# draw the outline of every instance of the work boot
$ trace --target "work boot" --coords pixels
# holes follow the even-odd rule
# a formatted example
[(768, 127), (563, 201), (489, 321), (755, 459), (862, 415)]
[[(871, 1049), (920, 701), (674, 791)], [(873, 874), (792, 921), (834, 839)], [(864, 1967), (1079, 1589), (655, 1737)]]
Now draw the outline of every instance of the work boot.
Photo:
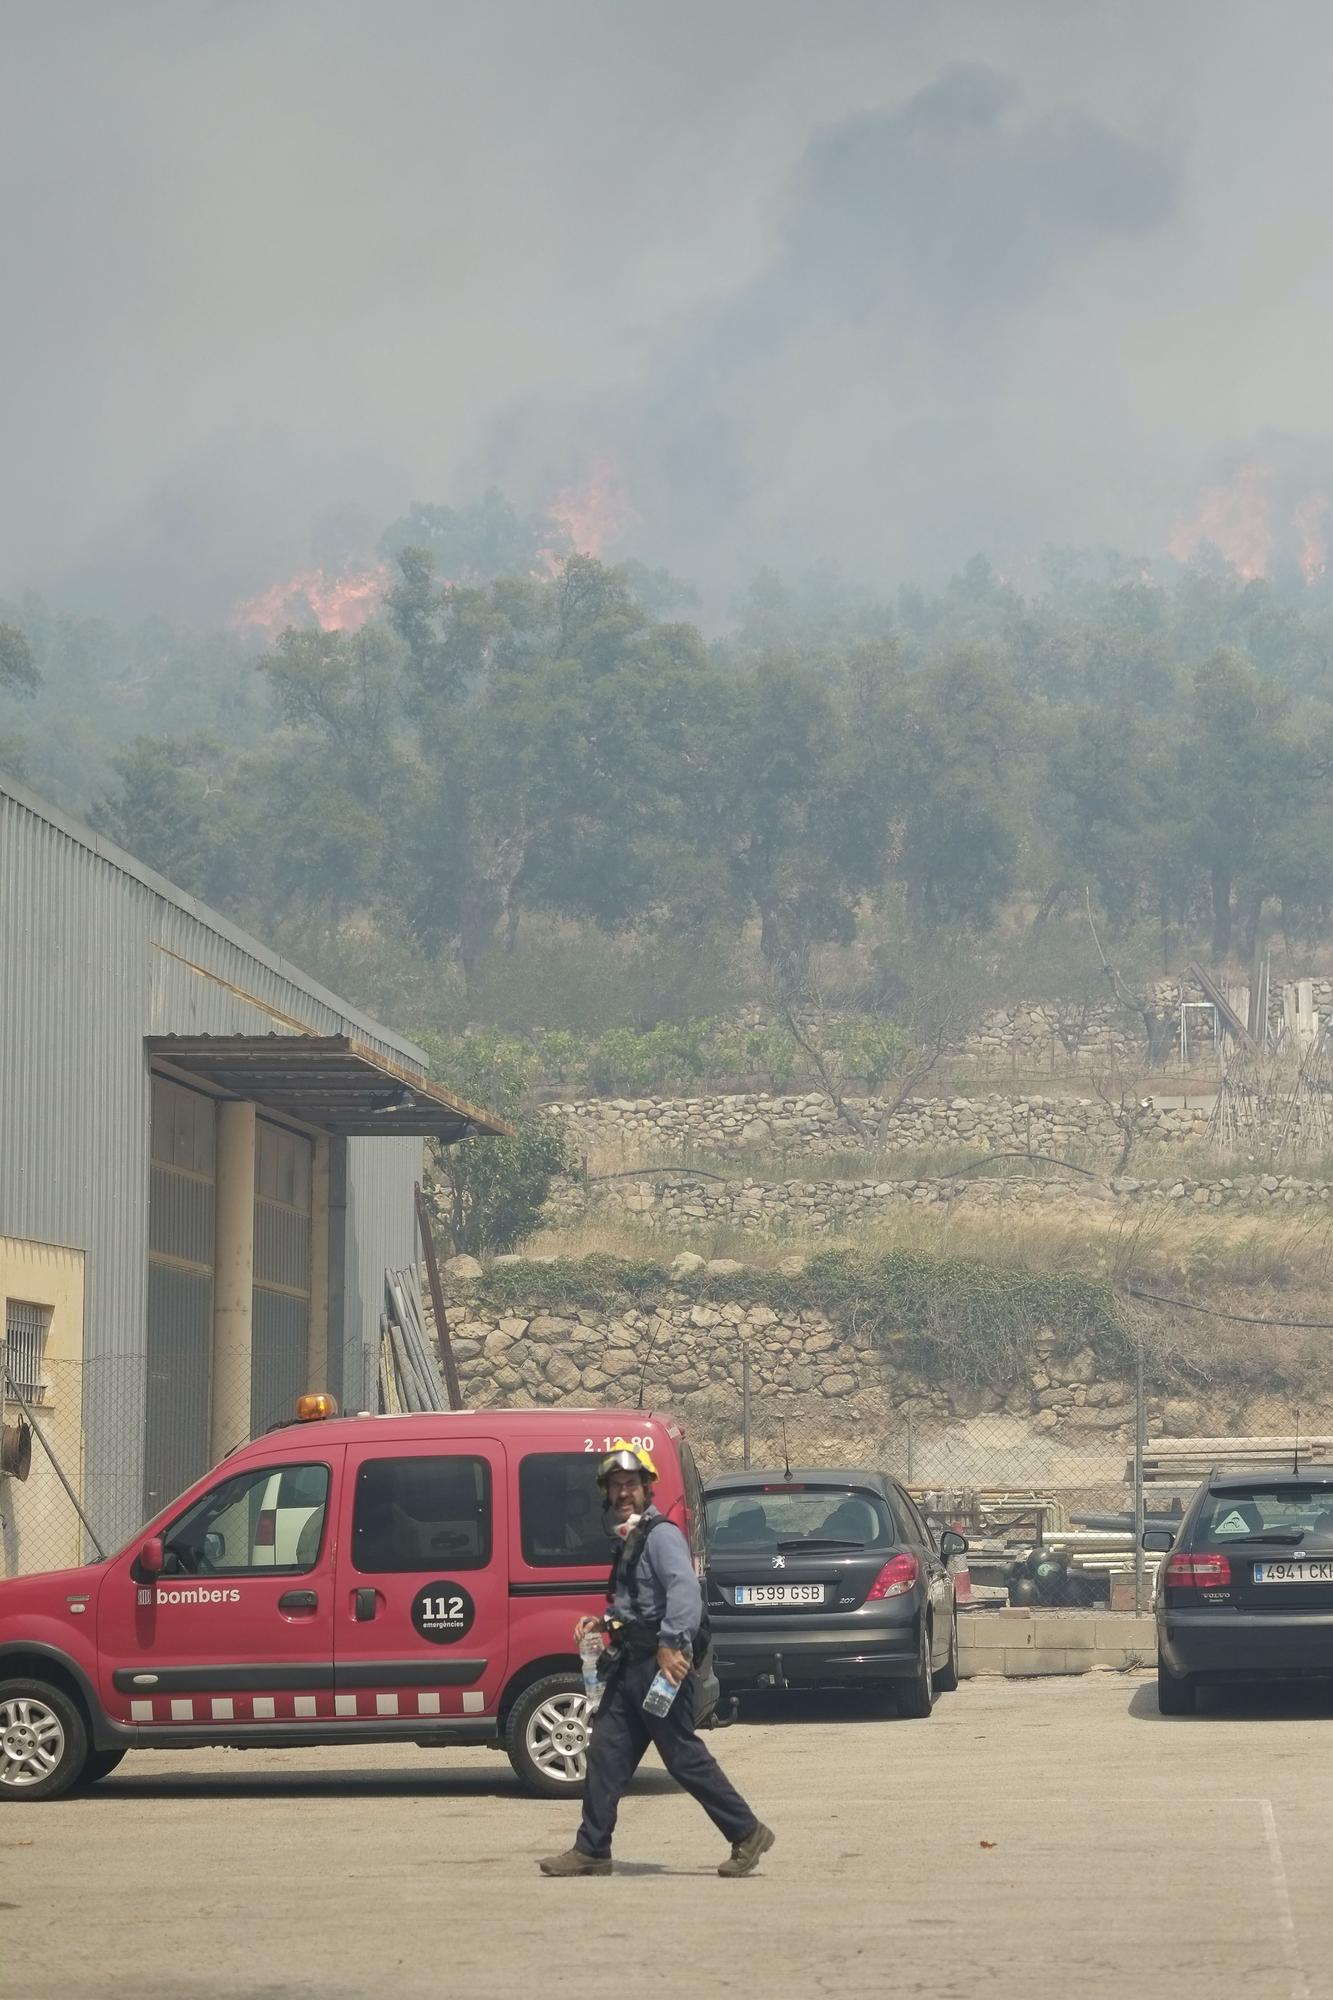
[(609, 1875), (612, 1871), (612, 1861), (610, 1856), (598, 1857), (591, 1855), (576, 1847), (539, 1861), (540, 1871), (546, 1876), (563, 1877), (591, 1875)]
[(733, 1844), (730, 1858), (719, 1866), (717, 1873), (724, 1877), (740, 1877), (748, 1874), (756, 1868), (762, 1856), (773, 1847), (776, 1837), (772, 1830), (762, 1823), (756, 1823), (754, 1830), (745, 1840)]

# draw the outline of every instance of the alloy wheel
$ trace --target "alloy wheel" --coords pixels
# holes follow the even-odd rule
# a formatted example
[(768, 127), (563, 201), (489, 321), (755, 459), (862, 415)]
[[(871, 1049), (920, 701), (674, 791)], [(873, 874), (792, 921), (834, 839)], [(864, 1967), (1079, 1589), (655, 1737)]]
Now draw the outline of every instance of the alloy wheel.
[(586, 1753), (589, 1735), (590, 1711), (587, 1697), (580, 1692), (553, 1693), (535, 1709), (527, 1724), (526, 1747), (533, 1763), (545, 1778), (574, 1787), (582, 1784), (586, 1771)]
[(34, 1697), (11, 1697), (0, 1703), (0, 1786), (13, 1790), (26, 1790), (50, 1778), (57, 1768), (65, 1751), (66, 1740), (64, 1727), (58, 1714), (44, 1702)]

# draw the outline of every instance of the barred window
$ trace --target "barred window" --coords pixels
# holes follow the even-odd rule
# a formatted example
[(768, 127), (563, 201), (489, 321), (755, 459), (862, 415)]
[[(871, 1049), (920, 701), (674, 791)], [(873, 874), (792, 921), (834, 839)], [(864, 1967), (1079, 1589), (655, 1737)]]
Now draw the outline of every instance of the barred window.
[(5, 1315), (5, 1359), (8, 1372), (19, 1392), (30, 1401), (40, 1399), (43, 1387), (43, 1359), (50, 1312), (44, 1305), (8, 1298)]

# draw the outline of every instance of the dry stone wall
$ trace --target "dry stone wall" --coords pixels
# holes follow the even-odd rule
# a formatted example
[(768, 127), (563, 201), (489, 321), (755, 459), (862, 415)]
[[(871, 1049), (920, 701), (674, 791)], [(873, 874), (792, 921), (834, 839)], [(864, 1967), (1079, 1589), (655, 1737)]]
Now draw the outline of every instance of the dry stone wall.
[[(867, 1334), (849, 1333), (820, 1311), (780, 1312), (766, 1301), (707, 1294), (710, 1273), (735, 1283), (741, 1264), (682, 1255), (654, 1294), (581, 1311), (544, 1300), (539, 1275), (520, 1302), (487, 1300), (484, 1279), (455, 1288), (446, 1311), (465, 1398), (470, 1407), (570, 1406), (595, 1411), (622, 1406), (672, 1412), (686, 1425), (705, 1473), (743, 1464), (744, 1357), (748, 1353), (753, 1462), (780, 1464), (784, 1445), (794, 1463), (878, 1462), (942, 1489), (1056, 1490), (1100, 1504), (1119, 1504), (1134, 1428), (1133, 1383), (1102, 1375), (1091, 1347), (1067, 1352), (1056, 1328), (1039, 1331), (1023, 1379), (1005, 1389), (969, 1382), (940, 1383), (900, 1366)], [(1166, 1405), (1155, 1399), (1149, 1414), (1155, 1432), (1169, 1419)]]
[(1204, 1180), (1161, 1178), (1088, 1179), (1071, 1175), (1036, 1178), (926, 1178), (895, 1181), (803, 1180), (775, 1182), (692, 1179), (684, 1173), (668, 1178), (618, 1179), (586, 1186), (574, 1181), (564, 1182), (547, 1202), (547, 1217), (554, 1223), (569, 1222), (596, 1211), (630, 1218), (664, 1234), (685, 1235), (723, 1226), (766, 1235), (834, 1233), (910, 1206), (961, 1205), (1029, 1213), (1073, 1206), (1176, 1204), (1183, 1208), (1256, 1212), (1292, 1207), (1329, 1206), (1333, 1184), (1275, 1175)]
[[(597, 1099), (551, 1105), (547, 1113), (563, 1121), (576, 1155), (621, 1156), (628, 1162), (660, 1162), (689, 1152), (703, 1156), (746, 1149), (791, 1157), (865, 1149), (868, 1143), (887, 1153), (955, 1147), (981, 1151), (1023, 1150), (1062, 1156), (1086, 1153), (1117, 1157), (1121, 1134), (1111, 1110), (1097, 1098), (986, 1095), (910, 1099), (896, 1110), (877, 1097), (847, 1100), (866, 1135), (856, 1132), (825, 1094), (738, 1094), (685, 1098)], [(1139, 1146), (1164, 1147), (1203, 1139), (1208, 1112), (1192, 1106), (1154, 1110), (1140, 1127)]]

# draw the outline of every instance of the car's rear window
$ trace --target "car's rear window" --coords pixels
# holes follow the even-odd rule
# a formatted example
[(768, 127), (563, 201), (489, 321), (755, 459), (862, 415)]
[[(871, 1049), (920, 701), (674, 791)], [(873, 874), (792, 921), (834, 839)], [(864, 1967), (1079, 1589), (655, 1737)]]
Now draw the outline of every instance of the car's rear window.
[(902, 1537), (884, 1498), (866, 1489), (759, 1485), (751, 1489), (732, 1489), (706, 1497), (709, 1548), (715, 1554), (775, 1549), (779, 1544), (842, 1545), (852, 1548), (887, 1548)]
[(1333, 1546), (1333, 1488), (1325, 1484), (1266, 1486), (1260, 1481), (1252, 1487), (1207, 1495), (1191, 1538), (1197, 1543), (1224, 1543), (1230, 1539), (1271, 1532), (1283, 1535), (1302, 1532), (1302, 1546)]

